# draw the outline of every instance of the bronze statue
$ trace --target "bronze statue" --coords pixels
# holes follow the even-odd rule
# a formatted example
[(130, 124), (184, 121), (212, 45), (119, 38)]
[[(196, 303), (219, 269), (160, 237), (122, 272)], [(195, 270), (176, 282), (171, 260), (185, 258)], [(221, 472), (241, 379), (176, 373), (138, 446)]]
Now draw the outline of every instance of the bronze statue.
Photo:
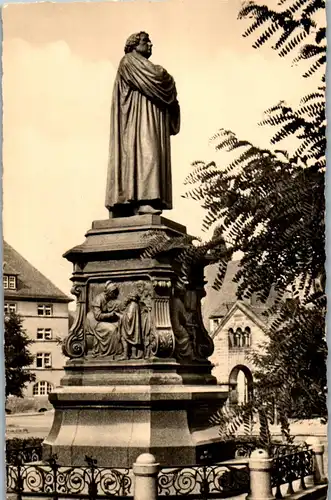
[(180, 112), (174, 79), (163, 68), (149, 61), (152, 51), (152, 44), (147, 33), (142, 32), (130, 35), (125, 46), (125, 54), (119, 65), (113, 91), (111, 114), (110, 148), (106, 195), (106, 206), (113, 217), (150, 213), (160, 213), (164, 209), (172, 209), (171, 161), (170, 154), (170, 135), (177, 135), (180, 127)]

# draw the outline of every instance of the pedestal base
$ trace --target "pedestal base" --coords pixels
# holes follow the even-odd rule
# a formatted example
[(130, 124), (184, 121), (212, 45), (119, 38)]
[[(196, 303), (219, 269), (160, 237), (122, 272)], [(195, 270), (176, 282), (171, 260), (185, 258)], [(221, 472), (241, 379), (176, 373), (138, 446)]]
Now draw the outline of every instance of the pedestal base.
[(58, 462), (65, 466), (83, 466), (86, 454), (97, 461), (99, 466), (130, 467), (141, 453), (150, 452), (163, 466), (182, 466), (196, 463), (198, 442), (196, 433), (210, 427), (209, 417), (223, 405), (228, 393), (216, 386), (216, 379), (211, 374), (212, 366), (208, 359), (213, 351), (213, 343), (204, 327), (201, 315), (201, 299), (205, 295), (203, 270), (208, 261), (195, 248), (184, 227), (160, 216), (145, 215), (102, 221), (95, 221), (88, 232), (84, 243), (69, 250), (64, 256), (74, 264), (72, 293), (78, 298), (76, 318), (63, 345), (63, 353), (71, 359), (66, 363), (62, 387), (51, 393), (49, 398), (55, 409), (54, 423), (49, 435), (44, 442), (44, 460), (56, 453)]
[(97, 459), (99, 466), (118, 467), (130, 467), (141, 453), (151, 452), (162, 466), (182, 466), (197, 463), (197, 447), (200, 443), (194, 438), (195, 416), (198, 409), (208, 405), (219, 408), (227, 397), (227, 393), (221, 392), (217, 386), (162, 385), (120, 385), (108, 386), (62, 387), (51, 393), (50, 399), (55, 409), (55, 415), (53, 425), (49, 435), (43, 443), (43, 460), (47, 459), (52, 454), (56, 454), (59, 464), (77, 466), (84, 465), (85, 455)]

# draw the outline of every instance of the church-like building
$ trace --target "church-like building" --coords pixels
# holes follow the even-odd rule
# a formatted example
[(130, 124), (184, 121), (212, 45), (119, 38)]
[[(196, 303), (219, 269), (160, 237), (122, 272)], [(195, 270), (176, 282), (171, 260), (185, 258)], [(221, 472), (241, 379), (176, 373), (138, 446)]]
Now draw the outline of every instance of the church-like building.
[(212, 287), (217, 271), (217, 265), (212, 265), (206, 268), (206, 295), (202, 308), (205, 325), (214, 341), (214, 353), (209, 359), (214, 365), (213, 373), (219, 384), (230, 384), (230, 402), (246, 402), (251, 395), (254, 367), (250, 359), (250, 351), (258, 349), (259, 345), (266, 339), (265, 332), (269, 328), (270, 322), (264, 313), (269, 308), (275, 297), (272, 293), (264, 305), (257, 300), (255, 294), (248, 300), (238, 300), (236, 295), (237, 285), (233, 280), (239, 268), (239, 261), (229, 261), (226, 274), (221, 288), (218, 292)]
[(62, 353), (60, 342), (68, 333), (69, 319), (68, 305), (71, 299), (67, 296), (14, 249), (4, 240), (3, 245), (3, 280), (4, 302), (4, 315), (13, 312), (19, 314), (23, 320), (23, 327), (33, 342), (29, 348), (34, 357), (34, 362), (30, 369), (36, 376), (35, 382), (29, 384), (25, 392), (27, 397), (41, 398), (47, 401), (47, 395), (54, 388), (59, 385), (64, 373), (63, 367), (66, 360)]

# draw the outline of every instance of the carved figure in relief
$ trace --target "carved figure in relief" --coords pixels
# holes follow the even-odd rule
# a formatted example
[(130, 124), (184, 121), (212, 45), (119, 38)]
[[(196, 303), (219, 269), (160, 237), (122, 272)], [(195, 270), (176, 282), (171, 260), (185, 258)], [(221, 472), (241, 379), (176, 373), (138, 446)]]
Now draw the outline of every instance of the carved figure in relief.
[(149, 287), (144, 281), (139, 281), (136, 286), (136, 290), (139, 297), (139, 302), (141, 321), (141, 325), (142, 335), (144, 347), (144, 357), (148, 359), (151, 355), (151, 340), (152, 318), (152, 298), (151, 283), (149, 283)]
[(144, 282), (138, 282), (132, 291), (122, 300), (118, 299), (120, 291), (117, 284), (108, 281), (105, 286), (104, 291), (98, 294), (93, 300), (91, 305), (91, 309), (87, 315), (85, 325), (85, 332), (93, 337), (92, 355), (96, 357), (99, 356), (107, 356), (115, 360), (138, 359), (149, 356), (149, 342), (151, 326), (150, 311), (151, 307), (148, 304), (148, 294)]
[(138, 359), (144, 357), (143, 338), (142, 333), (141, 316), (139, 304), (139, 295), (135, 290), (126, 298), (123, 304), (124, 312), (121, 318), (120, 324), (119, 326), (121, 342), (123, 349), (123, 353), (121, 359)]
[(185, 295), (186, 291), (184, 287), (177, 286), (174, 290), (172, 324), (175, 337), (175, 358), (179, 361), (192, 361), (194, 358), (194, 352), (192, 340), (188, 327), (189, 316), (185, 304)]
[(91, 309), (86, 318), (85, 331), (93, 336), (92, 356), (109, 356), (114, 358), (122, 353), (122, 346), (120, 336), (121, 302), (117, 299), (119, 292), (118, 285), (108, 281), (105, 286), (104, 291), (96, 296), (92, 302)]
[(195, 289), (187, 289), (185, 296), (185, 306), (188, 316), (188, 329), (190, 332), (193, 343), (193, 347), (196, 361), (204, 361), (213, 353), (213, 342), (208, 333), (204, 327), (201, 315), (201, 292), (199, 288)]

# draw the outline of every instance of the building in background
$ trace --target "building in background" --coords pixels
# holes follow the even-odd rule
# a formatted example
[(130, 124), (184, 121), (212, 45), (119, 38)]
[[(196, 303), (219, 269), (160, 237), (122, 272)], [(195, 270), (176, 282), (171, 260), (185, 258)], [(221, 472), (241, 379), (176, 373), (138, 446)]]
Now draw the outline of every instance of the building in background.
[(28, 385), (25, 396), (38, 398), (46, 396), (55, 387), (59, 385), (64, 373), (63, 367), (66, 359), (62, 353), (59, 341), (68, 334), (69, 320), (68, 305), (71, 299), (67, 296), (8, 244), (4, 240), (3, 245), (3, 279), (4, 301), (4, 313), (16, 312), (23, 318), (23, 327), (29, 336), (34, 342), (30, 347), (30, 351), (35, 357), (31, 370), (36, 376), (35, 382)]
[(250, 299), (237, 300), (237, 284), (233, 280), (239, 268), (239, 261), (229, 261), (227, 271), (221, 288), (218, 292), (212, 288), (217, 271), (217, 264), (206, 267), (206, 296), (202, 307), (202, 311), (205, 325), (214, 341), (214, 353), (209, 359), (214, 365), (213, 373), (219, 384), (230, 384), (230, 391), (229, 398), (232, 403), (244, 403), (251, 397), (254, 369), (249, 356), (252, 349), (256, 350), (265, 339), (265, 332), (271, 324), (264, 314), (267, 309), (274, 303), (275, 295), (272, 291), (267, 301), (263, 304), (257, 300), (254, 293)]

